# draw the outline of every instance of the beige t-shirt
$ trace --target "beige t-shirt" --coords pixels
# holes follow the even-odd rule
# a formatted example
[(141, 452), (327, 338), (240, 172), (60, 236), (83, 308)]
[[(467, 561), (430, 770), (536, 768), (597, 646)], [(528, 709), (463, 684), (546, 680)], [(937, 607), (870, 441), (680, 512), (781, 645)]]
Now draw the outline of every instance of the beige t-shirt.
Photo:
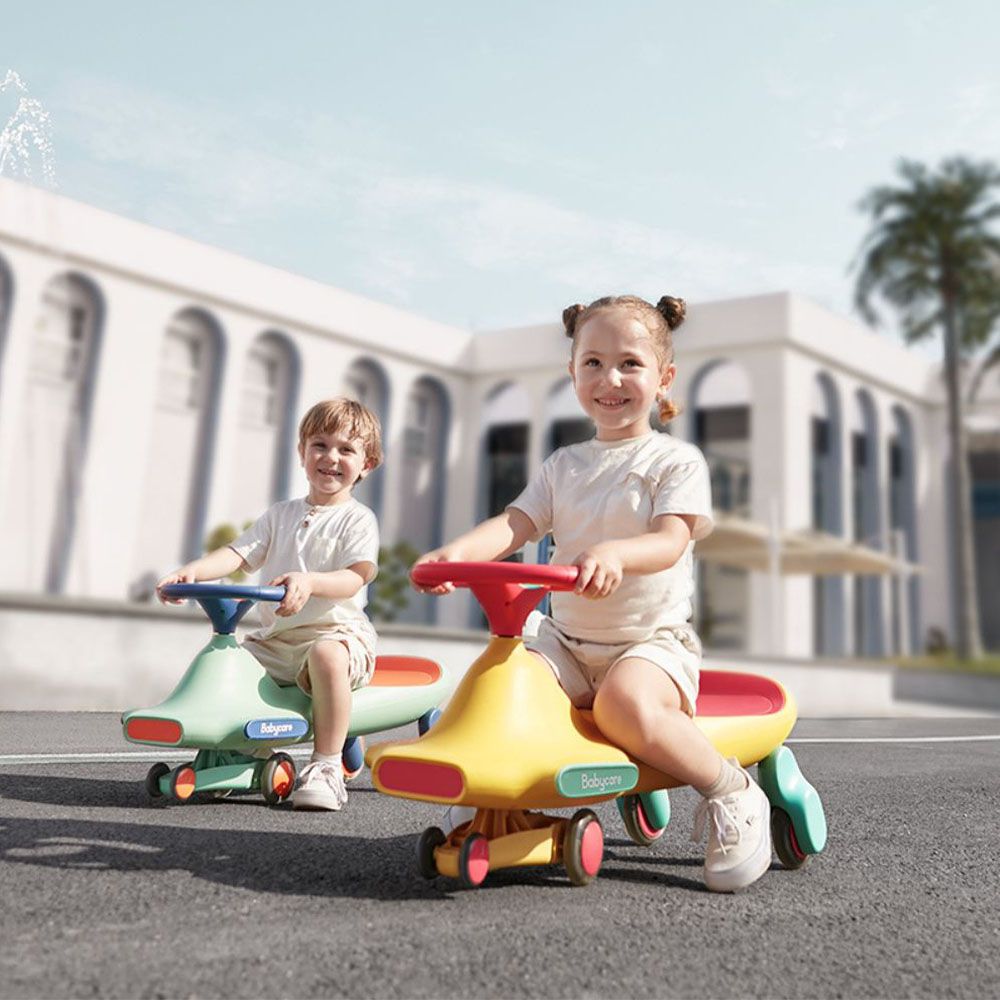
[(709, 535), (713, 527), (709, 470), (698, 447), (660, 432), (620, 441), (589, 441), (559, 449), (549, 457), (519, 497), (510, 504), (528, 516), (536, 527), (535, 541), (551, 531), (556, 546), (551, 562), (564, 564), (598, 542), (637, 536), (650, 531), (654, 517), (665, 514), (684, 514), (696, 517), (691, 542), (675, 565), (654, 574), (626, 574), (617, 592), (596, 602), (564, 591), (552, 593), (551, 616), (565, 634), (588, 642), (613, 643), (645, 640), (661, 627), (687, 622), (691, 613), (694, 541)]
[[(275, 503), (230, 545), (241, 557), (252, 572), (260, 569), (262, 585), (287, 572), (328, 572), (347, 568), (362, 561), (378, 565), (379, 538), (377, 521), (372, 511), (353, 498), (345, 502), (324, 507), (314, 508), (301, 498)], [(336, 600), (311, 596), (296, 615), (280, 618), (274, 613), (277, 605), (271, 602), (259, 602), (262, 628), (253, 634), (253, 638), (263, 638), (305, 625), (323, 626), (342, 624), (365, 618), (364, 609), (367, 602), (367, 587), (362, 587), (354, 597)], [(311, 510), (315, 511), (306, 524), (306, 515)]]

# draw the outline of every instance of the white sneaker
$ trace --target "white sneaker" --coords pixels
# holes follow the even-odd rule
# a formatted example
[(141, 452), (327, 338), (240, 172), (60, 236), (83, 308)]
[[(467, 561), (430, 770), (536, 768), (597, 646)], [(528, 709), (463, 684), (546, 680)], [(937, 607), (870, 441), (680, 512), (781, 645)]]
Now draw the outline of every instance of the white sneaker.
[[(760, 878), (770, 868), (772, 849), (770, 826), (770, 804), (765, 794), (744, 769), (739, 768), (748, 780), (748, 788), (720, 797), (702, 800), (696, 810), (692, 841), (701, 841), (707, 823), (710, 819), (704, 871), (705, 882), (710, 891), (731, 892), (747, 887)], [(734, 759), (730, 762), (739, 767), (738, 762)]]
[(442, 823), (442, 827), (445, 832), (449, 833), (464, 823), (471, 821), (475, 816), (477, 811), (475, 807), (456, 805), (451, 805), (445, 812)]
[(291, 797), (292, 806), (297, 809), (334, 811), (341, 809), (347, 800), (347, 794), (342, 767), (323, 761), (311, 761), (302, 771), (295, 789)]

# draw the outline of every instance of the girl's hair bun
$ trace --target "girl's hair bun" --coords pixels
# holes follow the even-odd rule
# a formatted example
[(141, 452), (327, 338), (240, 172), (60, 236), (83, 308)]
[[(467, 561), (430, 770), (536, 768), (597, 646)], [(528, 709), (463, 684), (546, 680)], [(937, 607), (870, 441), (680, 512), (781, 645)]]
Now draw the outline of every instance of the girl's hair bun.
[(656, 306), (657, 311), (663, 316), (669, 328), (672, 332), (683, 323), (686, 315), (686, 304), (684, 299), (668, 296), (662, 296)]
[(563, 310), (562, 319), (564, 324), (565, 332), (568, 337), (573, 337), (577, 321), (579, 317), (584, 311), (586, 307), (579, 303), (567, 307)]

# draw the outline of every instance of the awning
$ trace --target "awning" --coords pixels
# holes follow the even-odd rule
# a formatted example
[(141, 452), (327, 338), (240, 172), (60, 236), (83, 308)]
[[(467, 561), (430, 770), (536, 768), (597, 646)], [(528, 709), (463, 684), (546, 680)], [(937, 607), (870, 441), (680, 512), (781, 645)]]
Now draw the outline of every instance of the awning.
[(696, 543), (695, 555), (701, 562), (732, 566), (758, 572), (771, 572), (774, 565), (782, 575), (838, 575), (847, 574), (868, 575), (909, 574), (923, 571), (920, 566), (897, 558), (886, 552), (848, 541), (830, 534), (809, 529), (781, 533), (773, 532), (765, 525), (747, 519), (722, 515), (717, 517), (715, 529), (708, 537)]

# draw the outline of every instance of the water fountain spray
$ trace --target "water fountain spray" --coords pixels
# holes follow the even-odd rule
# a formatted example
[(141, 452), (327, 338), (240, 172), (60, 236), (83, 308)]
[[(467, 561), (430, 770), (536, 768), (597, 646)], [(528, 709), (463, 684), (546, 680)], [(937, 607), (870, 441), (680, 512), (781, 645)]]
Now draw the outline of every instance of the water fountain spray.
[(8, 69), (5, 77), (0, 85), (0, 95), (9, 92), (18, 99), (16, 108), (7, 120), (0, 135), (0, 176), (22, 176), (28, 180), (32, 179), (33, 150), (40, 161), (42, 178), (46, 185), (56, 187), (50, 117), (40, 101), (29, 96), (28, 89), (16, 71)]

